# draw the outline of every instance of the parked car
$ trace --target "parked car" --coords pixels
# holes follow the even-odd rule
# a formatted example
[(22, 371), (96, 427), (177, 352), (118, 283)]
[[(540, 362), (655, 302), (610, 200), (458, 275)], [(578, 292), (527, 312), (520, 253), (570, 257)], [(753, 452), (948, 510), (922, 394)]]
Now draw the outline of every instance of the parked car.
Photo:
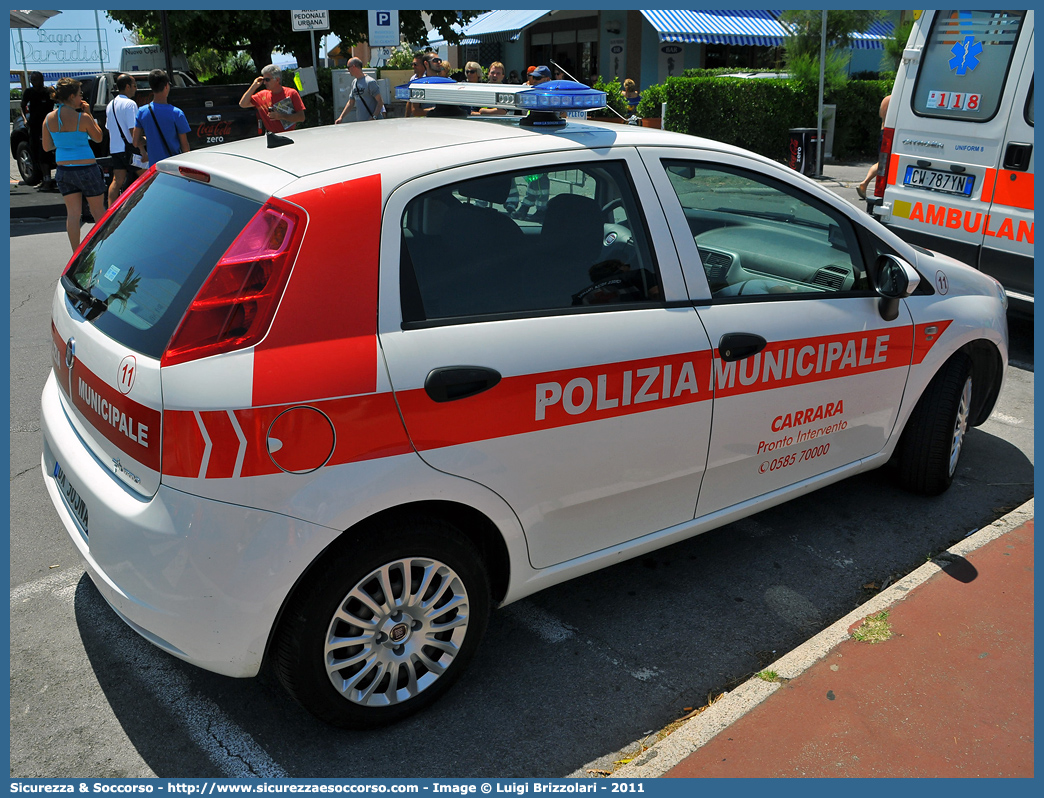
[[(414, 82), (409, 95), (427, 104), (544, 108), (525, 117), (395, 119), (286, 133), (277, 150), (258, 138), (180, 155), (158, 163), (93, 229), (62, 277), (52, 305), (53, 364), (42, 398), (43, 478), (55, 508), (97, 589), (130, 626), (166, 652), (219, 674), (249, 678), (269, 660), (291, 694), (314, 715), (338, 726), (364, 727), (397, 720), (431, 703), (451, 685), (474, 654), (491, 610), (578, 575), (632, 558), (891, 462), (901, 485), (928, 495), (944, 492), (957, 472), (967, 430), (988, 418), (1001, 388), (1008, 357), (1004, 291), (995, 280), (946, 256), (913, 246), (806, 177), (757, 155), (714, 141), (647, 128), (561, 120), (552, 112), (592, 107), (591, 90), (578, 84), (430, 89)], [(142, 249), (141, 230), (164, 230)]]

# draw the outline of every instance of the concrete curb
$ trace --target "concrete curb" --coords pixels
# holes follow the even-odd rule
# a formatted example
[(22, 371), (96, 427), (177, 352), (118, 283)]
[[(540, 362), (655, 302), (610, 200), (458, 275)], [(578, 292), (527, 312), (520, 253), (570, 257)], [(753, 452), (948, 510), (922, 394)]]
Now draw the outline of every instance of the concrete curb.
[[(612, 778), (651, 778), (660, 777), (774, 693), (781, 685), (752, 677), (638, 757), (612, 774)], [(888, 608), (902, 600), (914, 589), (942, 570), (944, 565), (933, 560), (924, 564), (771, 665), (766, 668), (787, 679), (795, 678), (829, 654), (831, 650), (849, 637), (849, 628), (867, 616)], [(964, 556), (1034, 518), (1032, 499), (989, 526), (975, 532), (947, 550), (951, 555)]]

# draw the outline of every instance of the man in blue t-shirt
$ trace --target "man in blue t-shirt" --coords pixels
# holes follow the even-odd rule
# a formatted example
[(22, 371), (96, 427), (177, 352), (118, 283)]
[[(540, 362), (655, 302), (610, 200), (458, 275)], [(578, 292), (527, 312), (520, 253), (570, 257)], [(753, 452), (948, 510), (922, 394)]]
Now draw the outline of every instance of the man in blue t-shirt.
[(144, 153), (143, 158), (152, 164), (190, 149), (187, 136), (190, 129), (185, 113), (167, 102), (170, 86), (169, 78), (164, 70), (156, 69), (149, 73), (149, 85), (153, 92), (153, 102), (138, 108), (133, 131), (133, 144)]

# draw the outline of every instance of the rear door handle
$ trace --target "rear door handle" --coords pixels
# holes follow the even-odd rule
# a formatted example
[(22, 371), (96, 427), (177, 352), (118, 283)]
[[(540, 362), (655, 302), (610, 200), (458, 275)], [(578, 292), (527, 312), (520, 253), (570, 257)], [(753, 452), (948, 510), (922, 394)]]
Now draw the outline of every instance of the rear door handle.
[(1026, 143), (1012, 142), (1007, 145), (1002, 165), (1003, 169), (1014, 171), (1027, 171), (1028, 169), (1033, 147), (1032, 143)]
[(221, 116), (219, 113), (214, 115), (207, 115), (207, 122), (216, 122), (221, 120)]
[(424, 387), (427, 394), (433, 401), (441, 403), (458, 400), (479, 394), (497, 385), (501, 379), (501, 374), (493, 369), (475, 366), (453, 366), (436, 368), (430, 371), (425, 380)]
[(767, 340), (756, 334), (737, 332), (723, 335), (719, 342), (718, 349), (719, 357), (726, 362), (737, 361), (758, 353), (767, 345)]

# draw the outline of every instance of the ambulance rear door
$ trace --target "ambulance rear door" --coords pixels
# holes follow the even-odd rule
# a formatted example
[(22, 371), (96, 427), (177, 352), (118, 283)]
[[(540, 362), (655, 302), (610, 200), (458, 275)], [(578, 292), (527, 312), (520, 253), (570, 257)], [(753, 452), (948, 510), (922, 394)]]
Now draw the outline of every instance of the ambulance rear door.
[(894, 132), (881, 220), (895, 228), (904, 239), (942, 252), (977, 267), (984, 241), (1001, 234), (1000, 221), (989, 218), (996, 180), (1005, 152), (1003, 147), (1024, 62), (1032, 43), (1032, 11), (942, 11), (927, 19), (919, 20), (903, 58), (908, 59), (903, 84), (897, 86), (892, 98)]
[(993, 188), (988, 227), (984, 228), (984, 242), (979, 265), (980, 269), (1000, 280), (1014, 301), (1033, 305), (1034, 166), (1033, 85), (1034, 72), (1033, 57), (1033, 31), (1030, 27), (1024, 65), (1019, 78), (1001, 151), (1001, 161)]

